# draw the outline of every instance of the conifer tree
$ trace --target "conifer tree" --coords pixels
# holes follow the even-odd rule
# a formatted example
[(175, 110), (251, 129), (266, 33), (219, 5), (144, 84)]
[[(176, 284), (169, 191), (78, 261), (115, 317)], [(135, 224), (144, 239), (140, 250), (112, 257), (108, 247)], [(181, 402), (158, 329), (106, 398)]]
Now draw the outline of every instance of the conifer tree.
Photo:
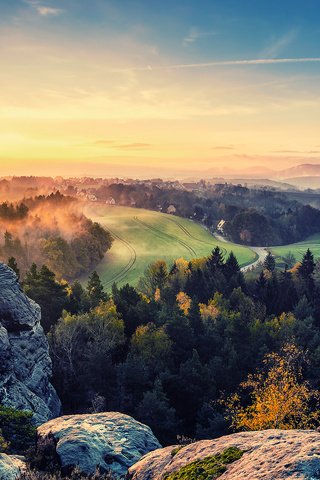
[(221, 250), (217, 245), (209, 257), (206, 264), (208, 269), (210, 273), (214, 273), (217, 270), (222, 270), (224, 266), (224, 258), (223, 254)]
[(16, 257), (10, 256), (12, 257), (9, 257), (7, 265), (16, 273), (19, 282), (20, 278), (20, 268), (19, 270), (17, 262), (15, 258)]
[(92, 307), (97, 307), (101, 300), (102, 301), (107, 301), (108, 297), (104, 290), (101, 280), (97, 272), (95, 270), (90, 276), (87, 285), (87, 290), (90, 302)]
[(264, 268), (269, 271), (272, 272), (275, 270), (275, 261), (274, 256), (270, 253), (272, 252), (268, 252), (268, 253), (264, 261)]

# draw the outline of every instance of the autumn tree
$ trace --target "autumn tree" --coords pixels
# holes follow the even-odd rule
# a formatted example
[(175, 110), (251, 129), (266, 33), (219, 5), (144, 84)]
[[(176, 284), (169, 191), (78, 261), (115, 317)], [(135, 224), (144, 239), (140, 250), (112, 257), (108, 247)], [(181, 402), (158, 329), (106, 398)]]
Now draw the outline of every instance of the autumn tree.
[(140, 280), (139, 285), (139, 289), (144, 293), (152, 297), (158, 288), (161, 292), (165, 286), (169, 275), (167, 264), (164, 260), (157, 260), (149, 265), (146, 270), (143, 277)]
[[(247, 380), (240, 385), (240, 391), (232, 395), (225, 403), (228, 418), (231, 422), (231, 427), (236, 430), (290, 429), (302, 429), (315, 428), (319, 423), (320, 416), (319, 403), (319, 393), (311, 388), (308, 382), (303, 379), (302, 367), (304, 360), (303, 352), (293, 344), (286, 344), (279, 353), (270, 353), (264, 357), (262, 369), (256, 373), (248, 376)], [(250, 404), (243, 404), (244, 398), (248, 398), (249, 393)]]

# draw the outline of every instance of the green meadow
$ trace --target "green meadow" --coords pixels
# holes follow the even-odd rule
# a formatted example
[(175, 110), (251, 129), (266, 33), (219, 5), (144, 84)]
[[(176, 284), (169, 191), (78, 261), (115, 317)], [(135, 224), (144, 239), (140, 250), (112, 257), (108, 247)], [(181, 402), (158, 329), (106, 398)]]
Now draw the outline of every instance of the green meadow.
[(188, 260), (208, 256), (215, 246), (219, 246), (227, 256), (232, 249), (242, 267), (256, 261), (256, 254), (249, 248), (239, 245), (220, 241), (215, 238), (202, 226), (190, 220), (175, 216), (147, 210), (125, 207), (92, 204), (86, 208), (85, 213), (94, 221), (98, 222), (111, 233), (114, 239), (113, 246), (98, 266), (97, 271), (106, 289), (110, 289), (114, 281), (120, 286), (126, 283), (136, 285), (148, 265), (158, 259), (163, 259), (170, 265), (178, 258), (182, 257)]
[(280, 262), (290, 251), (292, 253), (297, 261), (300, 261), (308, 248), (311, 250), (315, 258), (320, 257), (320, 232), (309, 237), (305, 240), (300, 242), (282, 246), (272, 247), (268, 248), (272, 254), (279, 258)]

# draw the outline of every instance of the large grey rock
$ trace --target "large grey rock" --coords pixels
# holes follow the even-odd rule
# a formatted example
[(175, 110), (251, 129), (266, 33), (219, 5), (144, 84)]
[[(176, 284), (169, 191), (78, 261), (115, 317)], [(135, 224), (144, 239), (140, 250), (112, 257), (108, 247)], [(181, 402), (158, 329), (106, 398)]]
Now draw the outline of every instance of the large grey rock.
[(26, 466), (22, 458), (17, 456), (10, 456), (3, 453), (0, 456), (0, 480), (16, 480), (20, 474), (24, 469), (25, 471)]
[(93, 473), (98, 465), (101, 471), (111, 470), (120, 476), (127, 473), (127, 469), (140, 459), (143, 455), (160, 447), (159, 443), (148, 426), (138, 422), (131, 417), (117, 412), (65, 416), (52, 420), (37, 428), (40, 441), (52, 434), (56, 442), (56, 451), (60, 459), (62, 469), (78, 465), (83, 473)]
[(47, 340), (40, 323), (41, 314), (39, 306), (25, 295), (21, 289), (14, 271), (0, 262), (0, 404), (34, 412), (34, 419), (38, 425), (60, 414), (61, 406), (60, 401), (50, 381), (52, 369)]
[(320, 433), (316, 431), (288, 430), (267, 430), (258, 432), (246, 432), (234, 434), (211, 440), (200, 441), (184, 447), (175, 454), (174, 447), (167, 447), (153, 452), (145, 456), (136, 464), (129, 469), (130, 480), (162, 480), (166, 474), (177, 471), (182, 467), (196, 460), (220, 453), (228, 447), (235, 446), (245, 451), (241, 458), (228, 466), (226, 472), (220, 476), (218, 480), (277, 480), (284, 479), (299, 480), (303, 479), (314, 480), (320, 478)]

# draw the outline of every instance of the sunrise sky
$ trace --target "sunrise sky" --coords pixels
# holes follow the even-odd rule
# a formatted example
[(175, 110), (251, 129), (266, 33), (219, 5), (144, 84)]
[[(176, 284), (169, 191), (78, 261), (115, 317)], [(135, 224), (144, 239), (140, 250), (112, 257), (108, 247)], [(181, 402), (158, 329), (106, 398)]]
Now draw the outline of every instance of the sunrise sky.
[(320, 163), (320, 0), (42, 0), (0, 0), (0, 142), (0, 175), (23, 174), (99, 175), (156, 173), (169, 175), (176, 172), (215, 169), (241, 169), (258, 165), (272, 169), (279, 169), (305, 162)]

